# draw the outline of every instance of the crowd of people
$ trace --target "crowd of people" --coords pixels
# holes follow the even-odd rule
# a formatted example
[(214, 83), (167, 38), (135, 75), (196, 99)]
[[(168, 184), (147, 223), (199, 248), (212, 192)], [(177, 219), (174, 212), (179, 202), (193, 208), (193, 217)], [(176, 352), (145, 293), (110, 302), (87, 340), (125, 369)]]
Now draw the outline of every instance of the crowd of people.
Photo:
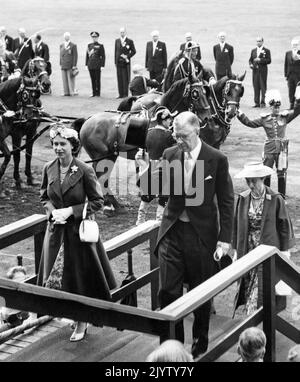
[[(120, 37), (115, 40), (114, 61), (116, 68), (118, 91), (118, 98), (123, 98), (128, 96), (130, 90), (132, 94), (137, 95), (145, 93), (151, 87), (160, 88), (168, 67), (168, 57), (166, 43), (160, 40), (159, 31), (155, 30), (151, 32), (152, 39), (146, 43), (145, 56), (145, 65), (137, 64), (131, 69), (131, 59), (136, 53), (134, 41), (128, 37), (126, 30), (123, 26), (120, 30)], [(43, 41), (41, 34), (36, 34), (28, 39), (24, 28), (19, 28), (17, 38), (13, 38), (7, 34), (6, 29), (3, 25), (0, 29), (0, 61), (1, 82), (6, 79), (12, 74), (16, 67), (22, 69), (29, 58), (42, 57), (47, 64), (47, 70), (50, 76), (52, 71), (48, 45)], [(249, 66), (252, 71), (254, 98), (254, 107), (266, 107), (265, 95), (267, 88), (268, 67), (271, 63), (271, 51), (264, 44), (264, 39), (261, 35), (256, 38), (256, 47), (250, 51)], [(59, 48), (60, 65), (62, 74), (63, 96), (73, 96), (78, 94), (75, 84), (75, 78), (79, 71), (77, 67), (78, 59), (77, 45), (71, 39), (70, 32), (64, 32), (63, 41)], [(99, 32), (93, 30), (90, 34), (92, 42), (87, 45), (85, 64), (89, 70), (92, 88), (91, 97), (99, 97), (101, 93), (101, 70), (105, 65), (105, 47), (99, 40), (100, 36)], [(284, 66), (284, 76), (287, 81), (289, 95), (290, 107), (292, 110), (294, 103), (294, 95), (297, 84), (300, 80), (300, 55), (299, 38), (293, 38), (291, 42), (291, 50), (286, 52)], [(218, 35), (218, 44), (214, 45), (212, 50), (215, 61), (215, 73), (217, 81), (224, 76), (231, 76), (234, 59), (234, 47), (227, 42), (226, 33), (222, 31)], [(202, 57), (200, 45), (193, 40), (191, 32), (186, 32), (185, 41), (179, 45), (177, 57), (183, 59), (187, 56), (194, 72), (197, 76), (206, 66), (201, 64)], [(189, 68), (184, 60), (178, 65), (177, 72), (182, 76)], [(137, 73), (144, 78), (143, 82), (136, 80), (131, 84), (132, 69), (136, 78)], [(196, 50), (191, 60), (191, 47)], [(210, 69), (210, 74), (207, 79), (214, 77), (214, 73)]]

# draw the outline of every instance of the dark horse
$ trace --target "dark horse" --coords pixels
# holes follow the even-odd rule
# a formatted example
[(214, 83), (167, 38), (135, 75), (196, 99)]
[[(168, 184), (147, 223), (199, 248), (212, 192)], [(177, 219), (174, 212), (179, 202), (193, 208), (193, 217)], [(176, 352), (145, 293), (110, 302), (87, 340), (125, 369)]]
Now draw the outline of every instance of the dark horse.
[[(77, 120), (73, 123), (73, 127), (80, 132), (80, 139), (82, 145), (93, 161), (93, 165), (98, 177), (106, 198), (105, 203), (106, 210), (110, 208), (111, 202), (116, 210), (121, 207), (114, 197), (109, 187), (109, 178), (115, 162), (120, 152), (128, 152), (127, 159), (133, 159), (138, 147), (143, 147), (150, 122), (149, 113), (145, 105), (141, 104), (136, 113), (131, 114), (124, 112), (104, 112), (96, 114), (86, 120), (82, 119)], [(203, 83), (193, 78), (186, 78), (173, 84), (169, 91), (163, 95), (154, 95), (158, 100), (153, 104), (154, 108), (159, 105), (167, 106), (170, 111), (176, 110), (179, 112), (190, 110), (197, 114), (203, 124), (208, 124), (212, 118)], [(128, 139), (129, 132), (133, 124), (139, 127), (135, 130), (135, 134), (131, 134), (130, 145)], [(133, 101), (129, 99), (126, 109), (130, 110), (130, 104)]]
[[(0, 108), (2, 116), (0, 118), (0, 150), (3, 154), (4, 160), (0, 168), (0, 181), (4, 174), (11, 157), (11, 153), (5, 141), (9, 134), (12, 138), (12, 142), (14, 163), (14, 177), (17, 188), (21, 188), (21, 179), (19, 174), (20, 152), (22, 137), (26, 134), (26, 164), (25, 173), (27, 177), (27, 183), (30, 185), (35, 185), (31, 172), (31, 161), (33, 141), (32, 140), (35, 134), (40, 121), (40, 114), (41, 106), (39, 85), (37, 79), (29, 79), (22, 77), (6, 81), (0, 84)], [(11, 111), (13, 115), (7, 116)]]
[(246, 72), (241, 76), (232, 75), (230, 78), (226, 76), (217, 81), (214, 85), (210, 85), (210, 90), (208, 98), (213, 118), (213, 122), (200, 129), (200, 137), (208, 144), (218, 149), (225, 140), (230, 131), (232, 119), (236, 116), (238, 108), (239, 108), (240, 100), (244, 93), (244, 88), (242, 82), (244, 80)]

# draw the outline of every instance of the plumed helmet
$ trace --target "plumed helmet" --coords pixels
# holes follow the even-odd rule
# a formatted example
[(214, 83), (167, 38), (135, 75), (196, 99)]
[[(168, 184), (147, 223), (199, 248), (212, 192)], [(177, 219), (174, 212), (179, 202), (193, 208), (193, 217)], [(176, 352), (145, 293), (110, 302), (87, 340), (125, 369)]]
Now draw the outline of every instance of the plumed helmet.
[(266, 103), (270, 105), (270, 106), (277, 105), (281, 105), (281, 96), (279, 90), (275, 89), (272, 89), (266, 92), (266, 94), (265, 99), (266, 97)]

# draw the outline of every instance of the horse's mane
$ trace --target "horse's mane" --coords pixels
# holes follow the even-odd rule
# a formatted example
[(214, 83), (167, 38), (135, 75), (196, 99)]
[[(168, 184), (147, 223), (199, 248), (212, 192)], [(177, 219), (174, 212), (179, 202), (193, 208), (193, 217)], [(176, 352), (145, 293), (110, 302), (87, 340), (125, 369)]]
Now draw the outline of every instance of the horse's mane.
[(213, 88), (217, 98), (220, 103), (222, 100), (222, 92), (224, 87), (226, 83), (229, 78), (228, 76), (224, 76), (213, 85)]
[(178, 56), (174, 56), (176, 57), (172, 58), (168, 65), (164, 78), (163, 89), (164, 92), (167, 92), (170, 88), (172, 84), (174, 75), (174, 72), (179, 60), (179, 58)]
[(183, 95), (183, 90), (185, 86), (188, 81), (188, 78), (183, 78), (173, 83), (169, 90), (162, 96), (161, 101), (161, 105), (163, 105), (167, 107), (170, 107), (170, 105), (175, 94), (178, 98), (178, 95)]
[(4, 82), (0, 84), (0, 98), (1, 98), (4, 103), (8, 97), (9, 99), (18, 89), (21, 83), (22, 79), (22, 77), (18, 77), (10, 80), (4, 81)]

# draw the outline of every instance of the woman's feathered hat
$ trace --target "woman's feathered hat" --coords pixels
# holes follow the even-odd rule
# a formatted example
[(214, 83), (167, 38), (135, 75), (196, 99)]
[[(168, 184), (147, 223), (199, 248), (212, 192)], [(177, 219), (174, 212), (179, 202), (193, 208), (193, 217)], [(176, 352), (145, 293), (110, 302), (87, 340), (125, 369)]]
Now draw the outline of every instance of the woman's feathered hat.
[(249, 163), (245, 165), (243, 169), (239, 173), (234, 176), (234, 178), (260, 178), (264, 177), (269, 176), (275, 173), (274, 170), (260, 162), (252, 162), (254, 163)]

